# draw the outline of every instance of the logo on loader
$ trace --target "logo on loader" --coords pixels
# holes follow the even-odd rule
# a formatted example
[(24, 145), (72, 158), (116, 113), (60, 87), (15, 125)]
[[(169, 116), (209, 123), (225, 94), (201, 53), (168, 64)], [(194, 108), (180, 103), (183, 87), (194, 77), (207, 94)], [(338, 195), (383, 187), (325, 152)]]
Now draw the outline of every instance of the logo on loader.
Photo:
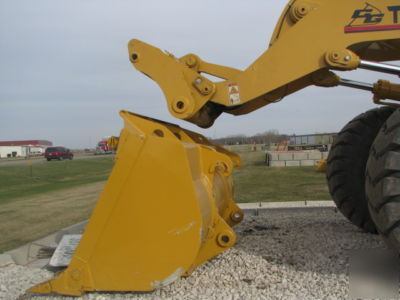
[(388, 6), (387, 9), (388, 18), (392, 17), (393, 24), (384, 25), (380, 25), (385, 16), (385, 12), (384, 12), (375, 6), (367, 3), (363, 9), (358, 9), (353, 12), (352, 19), (348, 25), (344, 27), (344, 32), (347, 33), (368, 32), (375, 31), (400, 30), (400, 24), (398, 24), (400, 20), (400, 6)]

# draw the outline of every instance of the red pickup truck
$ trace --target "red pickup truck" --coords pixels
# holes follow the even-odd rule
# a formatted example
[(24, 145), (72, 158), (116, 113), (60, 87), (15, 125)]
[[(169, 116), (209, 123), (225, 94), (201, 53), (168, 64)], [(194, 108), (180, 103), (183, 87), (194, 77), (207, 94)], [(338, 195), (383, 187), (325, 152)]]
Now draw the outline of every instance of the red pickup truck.
[(44, 155), (48, 162), (49, 160), (55, 159), (59, 160), (68, 159), (72, 160), (73, 158), (73, 153), (68, 149), (64, 147), (48, 147), (47, 149), (46, 147), (45, 153)]

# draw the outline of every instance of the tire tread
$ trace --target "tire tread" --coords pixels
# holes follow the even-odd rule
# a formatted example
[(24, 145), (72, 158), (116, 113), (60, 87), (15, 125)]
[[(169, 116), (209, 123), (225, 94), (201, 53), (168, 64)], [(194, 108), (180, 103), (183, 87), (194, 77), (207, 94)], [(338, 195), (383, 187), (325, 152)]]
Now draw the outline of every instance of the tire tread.
[(400, 110), (396, 110), (390, 117), (380, 131), (372, 146), (366, 169), (366, 197), (368, 202), (370, 214), (376, 225), (377, 230), (383, 237), (386, 243), (390, 246), (400, 250)]
[(369, 212), (365, 192), (365, 168), (370, 150), (372, 144), (381, 127), (392, 113), (394, 109), (387, 107), (381, 107), (366, 112), (357, 116), (341, 129), (333, 144), (328, 159), (328, 163), (327, 178), (329, 190), (335, 203), (344, 216), (357, 226), (367, 232), (376, 233), (376, 229)]

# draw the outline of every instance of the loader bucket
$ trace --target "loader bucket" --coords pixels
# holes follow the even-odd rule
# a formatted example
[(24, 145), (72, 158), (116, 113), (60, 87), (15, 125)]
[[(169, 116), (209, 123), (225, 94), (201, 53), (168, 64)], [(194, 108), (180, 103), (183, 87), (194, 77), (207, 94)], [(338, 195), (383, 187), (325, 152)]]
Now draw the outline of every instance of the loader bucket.
[(221, 147), (213, 144), (201, 135), (182, 129), (178, 126), (123, 111), (121, 115), (126, 123), (120, 136), (116, 162), (69, 266), (55, 278), (31, 288), (28, 292), (43, 294), (58, 294), (78, 296), (87, 291), (150, 291), (170, 283), (180, 277), (189, 275), (196, 267), (235, 244), (236, 236), (231, 227), (242, 220), (243, 213), (232, 200), (232, 183), (231, 174), (234, 166), (240, 167), (240, 157)]

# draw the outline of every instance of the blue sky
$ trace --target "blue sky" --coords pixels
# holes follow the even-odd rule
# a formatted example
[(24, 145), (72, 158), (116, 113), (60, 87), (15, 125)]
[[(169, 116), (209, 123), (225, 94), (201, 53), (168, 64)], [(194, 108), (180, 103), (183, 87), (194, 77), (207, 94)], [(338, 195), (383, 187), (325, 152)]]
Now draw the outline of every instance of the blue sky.
[[(157, 84), (134, 69), (128, 59), (127, 44), (131, 38), (137, 38), (180, 56), (194, 52), (207, 61), (240, 69), (244, 69), (265, 51), (276, 22), (287, 1), (267, 1), (206, 0), (200, 1), (159, 1), (50, 0), (1, 0), (0, 8), (0, 140), (39, 139), (51, 140), (54, 144), (75, 148), (93, 147), (102, 136), (118, 135), (123, 125), (118, 113), (122, 109), (170, 122), (211, 137), (219, 137), (236, 134), (250, 135), (276, 128), (280, 133), (297, 134), (337, 131), (356, 115), (374, 106), (369, 93), (340, 87), (327, 89), (311, 87), (287, 97), (279, 103), (267, 106), (247, 115), (236, 117), (225, 114), (218, 119), (212, 128), (204, 130), (186, 122), (175, 119), (169, 115), (163, 95)], [(379, 78), (394, 78), (368, 72), (357, 71), (345, 77), (372, 82)]]

